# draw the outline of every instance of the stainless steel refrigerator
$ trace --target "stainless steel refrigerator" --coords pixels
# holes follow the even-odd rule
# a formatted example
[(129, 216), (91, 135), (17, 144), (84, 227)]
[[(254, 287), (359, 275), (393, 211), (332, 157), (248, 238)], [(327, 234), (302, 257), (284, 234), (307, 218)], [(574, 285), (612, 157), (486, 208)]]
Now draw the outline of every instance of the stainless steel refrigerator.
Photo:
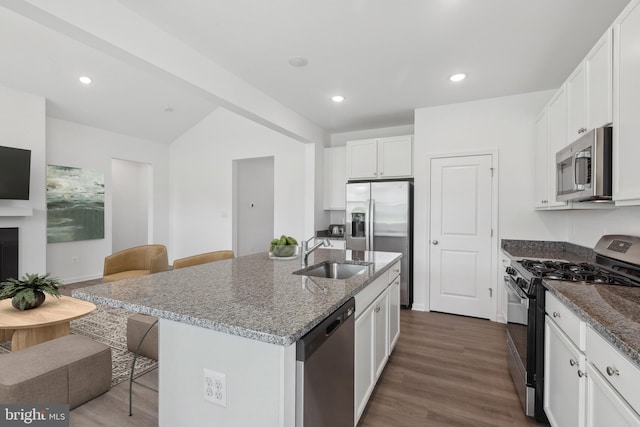
[(413, 301), (412, 264), (413, 234), (413, 181), (401, 181), (363, 182), (351, 182), (346, 184), (346, 223), (345, 236), (347, 249), (356, 250), (399, 252), (404, 253), (401, 262), (401, 305), (406, 308), (410, 308)]

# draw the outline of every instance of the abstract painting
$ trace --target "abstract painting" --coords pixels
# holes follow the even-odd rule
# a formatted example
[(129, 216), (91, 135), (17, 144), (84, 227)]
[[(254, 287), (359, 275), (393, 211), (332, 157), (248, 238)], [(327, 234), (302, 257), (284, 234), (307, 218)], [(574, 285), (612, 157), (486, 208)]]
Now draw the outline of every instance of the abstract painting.
[(104, 177), (102, 172), (79, 168), (51, 165), (47, 165), (47, 243), (53, 243), (97, 239), (104, 239)]

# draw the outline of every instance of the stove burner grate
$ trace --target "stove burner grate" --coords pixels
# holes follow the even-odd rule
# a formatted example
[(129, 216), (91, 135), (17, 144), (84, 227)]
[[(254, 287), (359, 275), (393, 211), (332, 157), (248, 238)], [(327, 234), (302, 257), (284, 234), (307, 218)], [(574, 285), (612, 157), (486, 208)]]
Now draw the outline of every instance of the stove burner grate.
[(582, 281), (595, 284), (604, 284), (628, 286), (640, 286), (640, 283), (635, 281), (620, 274), (603, 269), (595, 265), (587, 263), (574, 263), (563, 261), (535, 260), (524, 259), (519, 262), (524, 268), (536, 277), (553, 280), (573, 281), (578, 282)]

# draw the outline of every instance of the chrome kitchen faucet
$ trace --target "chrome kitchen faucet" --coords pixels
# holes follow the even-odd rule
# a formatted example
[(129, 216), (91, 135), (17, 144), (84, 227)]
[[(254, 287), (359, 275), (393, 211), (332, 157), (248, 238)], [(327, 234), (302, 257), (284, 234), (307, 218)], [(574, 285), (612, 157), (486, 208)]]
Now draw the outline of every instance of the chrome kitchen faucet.
[(330, 242), (329, 239), (325, 239), (319, 242), (314, 245), (309, 249), (308, 248), (309, 241), (310, 241), (316, 237), (313, 237), (307, 240), (301, 242), (302, 247), (301, 260), (301, 267), (307, 267), (308, 257), (310, 254), (321, 246), (330, 246)]

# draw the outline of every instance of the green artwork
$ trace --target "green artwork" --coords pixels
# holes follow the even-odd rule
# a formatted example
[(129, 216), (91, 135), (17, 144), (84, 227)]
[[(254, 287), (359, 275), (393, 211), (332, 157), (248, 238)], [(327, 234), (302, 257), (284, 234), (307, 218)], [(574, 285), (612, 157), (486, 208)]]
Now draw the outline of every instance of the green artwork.
[(47, 243), (53, 243), (97, 239), (104, 239), (104, 177), (102, 172), (70, 167), (47, 165)]

